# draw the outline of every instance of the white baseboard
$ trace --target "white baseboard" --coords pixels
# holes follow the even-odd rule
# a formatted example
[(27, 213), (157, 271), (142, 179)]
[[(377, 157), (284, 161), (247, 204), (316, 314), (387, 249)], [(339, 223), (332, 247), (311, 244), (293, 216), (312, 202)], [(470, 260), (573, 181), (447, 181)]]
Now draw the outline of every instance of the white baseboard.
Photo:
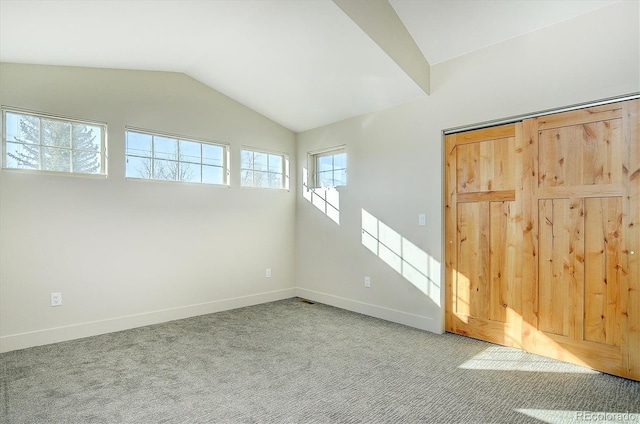
[(441, 324), (429, 317), (417, 315), (392, 309), (370, 304), (316, 291), (297, 287), (296, 290), (297, 296), (306, 299), (370, 316), (393, 322), (428, 331), (441, 335), (444, 331)]
[(265, 303), (290, 298), (296, 296), (296, 288), (281, 290), (197, 304), (104, 320), (88, 322), (66, 326), (4, 336), (0, 337), (0, 353), (37, 346), (76, 339), (114, 332), (196, 316)]

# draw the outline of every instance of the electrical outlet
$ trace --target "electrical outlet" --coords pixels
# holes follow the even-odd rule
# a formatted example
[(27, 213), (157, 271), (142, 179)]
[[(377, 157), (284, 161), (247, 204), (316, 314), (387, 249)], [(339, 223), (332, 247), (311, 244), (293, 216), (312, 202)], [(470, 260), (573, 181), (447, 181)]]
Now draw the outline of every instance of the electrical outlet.
[(425, 226), (426, 224), (426, 214), (422, 213), (418, 215), (418, 225), (421, 226)]
[(62, 297), (61, 293), (51, 293), (51, 306), (61, 306), (62, 304)]
[(371, 280), (369, 276), (365, 276), (364, 279), (364, 286), (368, 288), (371, 287)]
[(267, 268), (265, 274), (266, 278), (271, 278), (271, 268)]

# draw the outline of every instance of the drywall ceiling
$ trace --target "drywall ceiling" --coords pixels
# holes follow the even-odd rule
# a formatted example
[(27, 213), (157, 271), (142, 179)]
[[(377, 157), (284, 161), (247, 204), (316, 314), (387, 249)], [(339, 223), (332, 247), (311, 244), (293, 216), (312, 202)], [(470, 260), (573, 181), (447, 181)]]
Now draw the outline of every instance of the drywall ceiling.
[[(375, 42), (331, 0), (179, 0), (30, 0), (0, 0), (0, 62), (168, 71), (185, 73), (296, 132), (302, 131), (427, 96), (426, 92)], [(604, 0), (578, 1), (390, 0), (391, 4), (426, 59), (432, 65), (562, 21), (613, 2)], [(376, 24), (385, 26), (384, 16)]]
[(616, 0), (441, 0), (390, 0), (390, 2), (431, 65), (473, 52), (572, 18), (579, 15), (618, 2)]

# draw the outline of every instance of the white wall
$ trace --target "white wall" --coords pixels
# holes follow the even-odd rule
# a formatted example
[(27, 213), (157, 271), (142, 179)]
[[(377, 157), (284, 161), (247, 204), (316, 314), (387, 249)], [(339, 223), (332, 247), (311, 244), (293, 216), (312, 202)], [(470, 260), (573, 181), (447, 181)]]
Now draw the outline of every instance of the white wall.
[[(0, 351), (69, 339), (294, 296), (294, 270), (295, 192), (239, 188), (239, 152), (242, 145), (288, 153), (295, 164), (295, 134), (183, 74), (134, 71), (0, 64), (0, 101), (3, 105), (108, 123), (109, 171), (108, 179), (45, 175), (4, 170), (0, 174)], [(231, 147), (232, 169), (231, 188), (124, 179), (124, 129), (125, 125), (229, 143)], [(50, 307), (50, 292), (62, 292), (63, 306)], [(272, 267), (272, 279), (265, 278), (265, 268)], [(294, 165), (291, 183), (296, 186)]]
[[(444, 289), (439, 294), (436, 289), (442, 283), (440, 271), (435, 264), (443, 261), (442, 141), (441, 130), (632, 93), (640, 92), (640, 14), (637, 1), (623, 1), (571, 20), (432, 67), (431, 96), (421, 100), (302, 133), (297, 135), (299, 175), (305, 165), (307, 152), (334, 145), (346, 144), (349, 158), (348, 187), (340, 192), (340, 225), (334, 223), (298, 194), (297, 199), (297, 258), (296, 277), (299, 295), (345, 308), (437, 332), (444, 328)], [(433, 281), (426, 294), (364, 246), (362, 242), (362, 208), (399, 234), (390, 238), (404, 237), (419, 248), (420, 267)], [(418, 226), (418, 213), (426, 213), (427, 226)], [(364, 275), (372, 277), (371, 289), (363, 286)]]

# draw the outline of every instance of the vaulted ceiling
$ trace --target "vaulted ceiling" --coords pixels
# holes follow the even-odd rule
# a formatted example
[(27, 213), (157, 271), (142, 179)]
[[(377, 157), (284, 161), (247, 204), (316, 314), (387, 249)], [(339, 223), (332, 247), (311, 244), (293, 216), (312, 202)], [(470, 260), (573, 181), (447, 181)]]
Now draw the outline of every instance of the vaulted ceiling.
[(617, 0), (518, 0), (155, 0), (0, 0), (0, 62), (182, 72), (194, 78), (290, 129), (297, 132), (428, 96), (430, 66), (545, 27), (611, 4)]

